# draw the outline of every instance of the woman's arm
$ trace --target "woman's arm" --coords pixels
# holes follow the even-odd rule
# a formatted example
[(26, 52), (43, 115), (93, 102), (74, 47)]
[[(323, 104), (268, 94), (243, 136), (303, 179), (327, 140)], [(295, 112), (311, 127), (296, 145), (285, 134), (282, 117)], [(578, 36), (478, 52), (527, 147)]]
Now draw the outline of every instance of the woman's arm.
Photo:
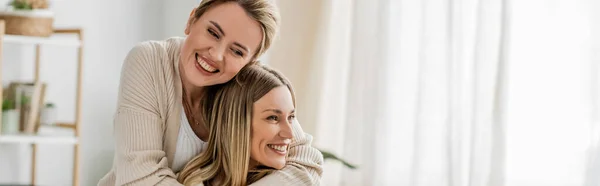
[(322, 173), (323, 156), (319, 150), (311, 146), (312, 140), (312, 136), (304, 132), (296, 119), (293, 123), (294, 139), (290, 145), (288, 155), (288, 159), (285, 167), (257, 181), (250, 185), (255, 186), (280, 185), (295, 185), (308, 186), (319, 185)]
[(115, 153), (114, 169), (115, 185), (182, 185), (176, 181), (175, 175), (168, 165), (165, 151), (163, 150), (164, 118), (161, 118), (158, 105), (160, 88), (157, 84), (161, 79), (159, 71), (160, 63), (155, 60), (163, 60), (158, 57), (156, 46), (149, 43), (143, 43), (133, 48), (127, 56), (122, 69), (117, 112), (114, 121), (114, 128), (116, 148)]

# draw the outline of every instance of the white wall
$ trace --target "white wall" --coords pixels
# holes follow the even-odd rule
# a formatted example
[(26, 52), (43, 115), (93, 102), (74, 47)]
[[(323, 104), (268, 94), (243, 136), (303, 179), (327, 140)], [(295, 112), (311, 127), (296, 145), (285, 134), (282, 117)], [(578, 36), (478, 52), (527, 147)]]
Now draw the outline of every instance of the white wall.
[(280, 11), (282, 21), (279, 35), (274, 42), (271, 48), (263, 58), (270, 65), (279, 70), (290, 80), (294, 87), (298, 111), (298, 119), (305, 132), (309, 133), (315, 137), (315, 142), (318, 140), (316, 134), (316, 126), (317, 116), (312, 111), (316, 105), (316, 100), (311, 97), (314, 91), (319, 91), (310, 83), (305, 74), (310, 72), (310, 64), (314, 57), (315, 45), (314, 39), (305, 39), (317, 37), (317, 32), (319, 28), (321, 11), (324, 5), (322, 1), (293, 1), (282, 0), (276, 1)]
[[(84, 29), (84, 38), (85, 42), (84, 53), (83, 98), (80, 156), (80, 185), (95, 185), (100, 178), (111, 168), (113, 152), (112, 119), (115, 109), (120, 70), (122, 62), (126, 54), (133, 45), (141, 41), (151, 39), (162, 39), (167, 31), (164, 26), (165, 18), (165, 12), (163, 6), (171, 4), (160, 0), (130, 0), (126, 1), (108, 0), (99, 1), (91, 0), (61, 0), (52, 4), (52, 9), (56, 11), (56, 18), (55, 27), (59, 28), (70, 27), (80, 27)], [(72, 120), (74, 107), (73, 96), (74, 96), (76, 52), (75, 48), (56, 48), (42, 47), (42, 79), (49, 84), (47, 99), (56, 103), (59, 108), (59, 119), (66, 120)], [(40, 145), (38, 152), (38, 163), (37, 176), (38, 184), (47, 185), (70, 185), (72, 173), (72, 146), (56, 145)], [(30, 147), (25, 145), (12, 145), (0, 144), (0, 183), (29, 183)], [(3, 79), (32, 79), (33, 46), (5, 45), (3, 65)], [(8, 0), (0, 0), (0, 5), (5, 5)], [(60, 70), (68, 73), (56, 73)]]
[(184, 36), (184, 30), (187, 21), (192, 10), (199, 4), (200, 0), (178, 0), (177, 3), (164, 3), (164, 32), (165, 36)]

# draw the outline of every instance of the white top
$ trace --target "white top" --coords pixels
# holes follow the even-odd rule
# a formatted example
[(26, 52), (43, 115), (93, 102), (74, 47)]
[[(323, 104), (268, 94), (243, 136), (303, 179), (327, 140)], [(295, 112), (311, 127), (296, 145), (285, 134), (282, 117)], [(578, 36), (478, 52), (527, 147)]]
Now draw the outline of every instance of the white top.
[(172, 169), (174, 172), (178, 172), (182, 170), (189, 161), (207, 148), (207, 143), (198, 138), (191, 128), (186, 116), (185, 112), (181, 112), (181, 123), (180, 127), (177, 141), (177, 145), (173, 162), (173, 166)]

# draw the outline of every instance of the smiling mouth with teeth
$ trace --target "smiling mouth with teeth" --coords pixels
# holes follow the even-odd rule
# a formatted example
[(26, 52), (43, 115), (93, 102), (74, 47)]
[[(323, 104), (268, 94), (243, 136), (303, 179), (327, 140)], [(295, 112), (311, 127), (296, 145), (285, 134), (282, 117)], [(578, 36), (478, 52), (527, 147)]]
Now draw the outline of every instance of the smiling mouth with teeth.
[(216, 73), (220, 70), (210, 65), (201, 58), (200, 58), (198, 54), (197, 53), (195, 54), (196, 60), (197, 62), (202, 69), (210, 73)]
[(286, 153), (287, 149), (288, 146), (286, 145), (276, 145), (268, 144), (267, 146), (272, 149), (282, 153)]

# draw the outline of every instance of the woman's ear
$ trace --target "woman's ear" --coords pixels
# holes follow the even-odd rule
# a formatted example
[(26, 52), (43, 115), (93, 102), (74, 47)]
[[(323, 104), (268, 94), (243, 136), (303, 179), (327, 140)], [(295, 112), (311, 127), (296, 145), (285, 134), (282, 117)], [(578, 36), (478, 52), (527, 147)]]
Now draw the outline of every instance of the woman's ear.
[(196, 21), (194, 16), (195, 14), (196, 8), (194, 8), (191, 12), (189, 17), (184, 31), (185, 35), (189, 35), (192, 24)]

